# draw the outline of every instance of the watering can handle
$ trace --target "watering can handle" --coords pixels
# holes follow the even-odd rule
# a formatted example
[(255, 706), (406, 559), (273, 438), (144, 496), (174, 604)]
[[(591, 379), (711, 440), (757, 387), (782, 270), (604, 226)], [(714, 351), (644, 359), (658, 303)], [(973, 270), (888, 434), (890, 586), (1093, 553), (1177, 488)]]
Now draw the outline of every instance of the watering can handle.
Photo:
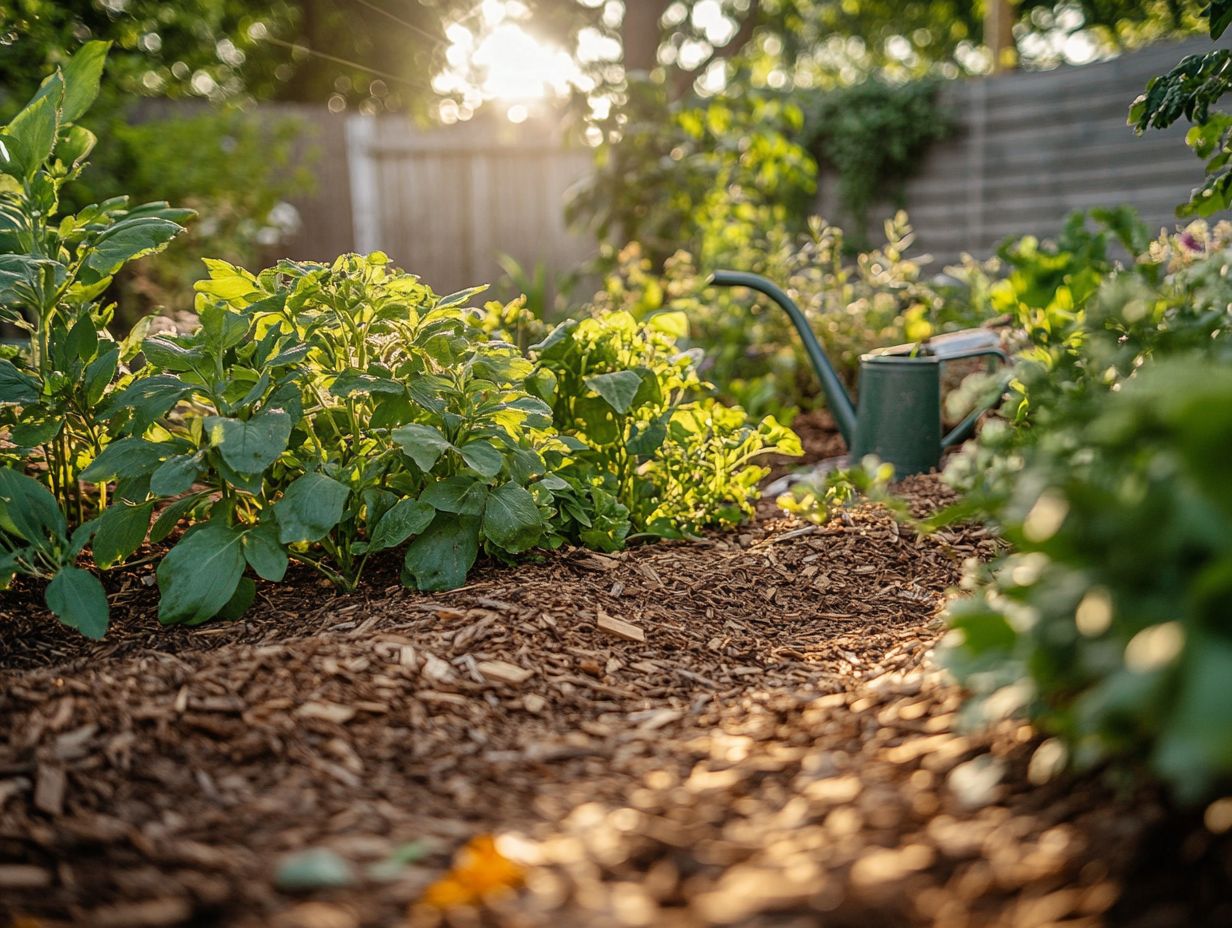
[[(975, 409), (970, 413), (941, 440), (941, 448), (947, 448), (966, 440), (972, 433), (976, 424), (981, 416), (1001, 402), (1003, 394), (999, 394), (996, 399)], [(1009, 359), (1005, 351), (999, 348), (980, 348), (980, 349), (948, 356), (944, 359), (945, 363), (955, 360), (989, 356), (999, 358), (1003, 364), (1009, 364)]]

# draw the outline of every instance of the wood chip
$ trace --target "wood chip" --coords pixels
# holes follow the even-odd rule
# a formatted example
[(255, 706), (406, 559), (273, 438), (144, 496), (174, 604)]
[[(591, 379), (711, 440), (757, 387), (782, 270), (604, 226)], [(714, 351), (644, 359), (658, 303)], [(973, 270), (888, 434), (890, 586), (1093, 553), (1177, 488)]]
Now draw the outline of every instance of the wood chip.
[(38, 766), (34, 796), (34, 805), (41, 811), (52, 816), (62, 815), (66, 783), (66, 774), (64, 768), (57, 765), (43, 763)]
[(30, 865), (12, 864), (6, 865), (0, 864), (0, 888), (7, 889), (35, 889), (51, 885), (52, 874), (44, 868)]
[(477, 670), (487, 679), (516, 686), (524, 682), (533, 675), (533, 671), (518, 666), (503, 660), (489, 660), (476, 663)]
[(296, 711), (296, 715), (305, 718), (317, 719), (337, 724), (343, 724), (351, 720), (356, 714), (356, 710), (351, 707), (323, 701), (313, 701), (304, 704)]
[(624, 639), (640, 643), (645, 641), (645, 634), (642, 628), (638, 626), (620, 619), (614, 618), (601, 610), (598, 611), (597, 626), (601, 629)]

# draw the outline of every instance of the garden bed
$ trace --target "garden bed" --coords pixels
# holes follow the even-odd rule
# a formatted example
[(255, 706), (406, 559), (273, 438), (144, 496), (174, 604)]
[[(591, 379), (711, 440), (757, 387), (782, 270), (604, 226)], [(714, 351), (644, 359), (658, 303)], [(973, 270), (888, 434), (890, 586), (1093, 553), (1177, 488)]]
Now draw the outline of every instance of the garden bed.
[[(429, 596), (403, 590), (390, 563), (355, 595), (335, 594), (309, 573), (267, 590), (242, 623), (159, 630), (154, 593), (141, 567), (118, 575), (113, 633), (100, 645), (74, 637), (16, 592), (5, 598), (0, 650), (0, 916), (17, 925), (396, 925), (467, 840), (486, 833), (522, 835), (527, 888), (492, 905), (487, 918), (502, 924), (813, 924), (822, 912), (828, 924), (1003, 924), (1200, 923), (1225, 889), (1232, 853), (1193, 822), (1170, 817), (1156, 796), (1112, 796), (1092, 782), (1043, 781), (1032, 730), (1008, 720), (979, 734), (959, 730), (959, 693), (929, 663), (942, 593), (957, 581), (964, 558), (989, 556), (996, 542), (976, 527), (920, 539), (876, 508), (859, 509), (824, 528), (806, 527), (763, 506), (760, 520), (741, 533), (602, 555), (572, 549), (520, 568), (485, 567), (462, 590)], [(310, 848), (329, 848), (352, 869), (353, 886), (292, 893), (275, 885), (281, 861)], [(899, 487), (920, 511), (933, 508), (946, 492), (933, 478), (915, 478)], [(390, 867), (400, 849), (416, 863)]]

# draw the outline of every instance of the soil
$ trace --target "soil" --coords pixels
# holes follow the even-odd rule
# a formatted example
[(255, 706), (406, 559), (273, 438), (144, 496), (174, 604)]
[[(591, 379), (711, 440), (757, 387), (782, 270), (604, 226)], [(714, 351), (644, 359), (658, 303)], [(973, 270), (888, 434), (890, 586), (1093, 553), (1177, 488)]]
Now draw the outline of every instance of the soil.
[[(1176, 811), (1152, 791), (1114, 791), (1097, 772), (1079, 777), (1058, 771), (1055, 746), (1014, 718), (975, 723), (962, 713), (962, 694), (937, 665), (938, 611), (967, 559), (991, 557), (999, 543), (975, 525), (920, 538), (873, 506), (850, 511), (824, 527), (805, 526), (766, 507), (746, 530), (693, 543), (648, 544), (611, 556), (569, 549), (514, 568), (484, 565), (463, 590), (425, 596), (401, 588), (395, 562), (380, 564), (359, 592), (340, 595), (305, 572), (268, 587), (242, 622), (160, 630), (150, 564), (109, 575), (114, 628), (104, 643), (89, 643), (56, 625), (30, 587), (8, 592), (0, 608), (0, 925), (352, 928), (442, 922), (461, 925), (946, 925), (1232, 925), (1232, 838), (1204, 828), (1201, 811)], [(472, 907), (430, 909), (418, 901), (468, 841), (494, 834), (525, 885)], [(948, 497), (935, 477), (917, 477), (898, 487), (921, 514)], [(822, 424), (805, 439), (816, 458), (835, 446)]]

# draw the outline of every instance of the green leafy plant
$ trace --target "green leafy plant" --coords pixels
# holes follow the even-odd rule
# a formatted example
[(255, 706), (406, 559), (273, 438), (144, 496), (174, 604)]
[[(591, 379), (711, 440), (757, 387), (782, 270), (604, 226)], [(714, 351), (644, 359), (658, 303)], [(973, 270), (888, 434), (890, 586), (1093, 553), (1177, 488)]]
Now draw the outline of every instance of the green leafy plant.
[[(1021, 398), (1010, 424), (988, 430), (947, 468), (947, 477), (968, 493), (968, 512), (981, 508), (1015, 546), (1016, 552), (989, 571), (980, 568), (965, 581), (975, 595), (952, 604), (948, 661), (980, 698), (1023, 707), (1047, 730), (1061, 737), (1074, 760), (1083, 767), (1109, 762), (1132, 773), (1147, 769), (1171, 784), (1183, 799), (1198, 799), (1232, 772), (1226, 737), (1232, 706), (1222, 686), (1232, 648), (1222, 607), (1227, 595), (1232, 509), (1219, 465), (1232, 443), (1232, 386), (1226, 371), (1232, 304), (1230, 230), (1200, 224), (1147, 245), (1131, 268), (1107, 270), (1091, 291), (1069, 252), (1063, 261), (1071, 270), (1035, 292), (1026, 314), (1028, 346), (1015, 368), (1015, 389)], [(1057, 298), (1076, 282), (1081, 299)]]
[(930, 78), (898, 84), (872, 77), (860, 83), (828, 89), (816, 94), (805, 105), (808, 146), (823, 167), (831, 167), (837, 175), (838, 197), (844, 219), (852, 223), (853, 243), (864, 249), (870, 210), (878, 202), (891, 201), (900, 207), (905, 183), (916, 173), (928, 146), (953, 132), (953, 119), (938, 103), (939, 82)]
[(778, 507), (804, 520), (817, 524), (823, 524), (840, 512), (862, 502), (873, 501), (888, 505), (899, 514), (905, 515), (888, 491), (894, 472), (893, 466), (879, 460), (875, 455), (868, 455), (857, 464), (832, 470), (796, 481), (775, 500)]
[(679, 312), (658, 313), (639, 323), (630, 313), (616, 311), (562, 324), (531, 350), (539, 369), (536, 389), (552, 406), (555, 424), (566, 438), (574, 463), (563, 462), (562, 472), (593, 493), (598, 490), (620, 502), (636, 531), (669, 538), (694, 534), (709, 526), (732, 526), (751, 514), (759, 480), (769, 471), (751, 462), (764, 453), (801, 454), (797, 437), (770, 417), (751, 424), (743, 410), (723, 406), (710, 397), (699, 398), (708, 387), (698, 376), (695, 357), (677, 348), (677, 340), (686, 334), (688, 320)]
[(61, 188), (79, 175), (96, 139), (76, 122), (88, 109), (97, 91), (107, 49), (106, 43), (87, 43), (61, 70), (47, 79), (30, 103), (0, 131), (0, 319), (27, 334), (26, 349), (0, 362), (0, 424), (12, 449), (1, 452), (10, 466), (17, 466), (34, 454), (57, 502), (80, 523), (91, 509), (78, 481), (82, 466), (101, 451), (107, 440), (107, 427), (97, 414), (98, 405), (135, 352), (135, 342), (115, 343), (105, 328), (115, 308), (100, 301), (114, 275), (132, 259), (160, 250), (184, 229), (179, 223), (194, 214), (157, 202), (130, 209), (122, 196), (62, 217), (58, 214)]
[[(1179, 215), (1209, 217), (1232, 206), (1232, 116), (1211, 109), (1232, 87), (1232, 50), (1215, 49), (1200, 55), (1188, 55), (1166, 74), (1152, 78), (1143, 94), (1130, 107), (1129, 122), (1140, 135), (1149, 128), (1166, 128), (1182, 117), (1194, 124), (1185, 137), (1198, 156), (1206, 160), (1206, 179), (1177, 210)], [(1203, 12), (1208, 18), (1208, 30), (1211, 40), (1218, 40), (1232, 23), (1232, 0), (1212, 0)]]
[[(199, 285), (200, 328), (190, 335), (148, 337), (142, 347), (150, 366), (110, 404), (129, 434), (93, 462), (90, 477), (115, 480), (126, 497), (148, 486), (148, 497), (137, 506), (147, 523), (157, 499), (169, 503), (150, 533), (158, 541), (184, 516), (197, 520), (158, 567), (163, 622), (192, 622), (242, 612), (253, 592), (244, 564), (266, 580), (280, 580), (290, 559), (308, 564), (345, 589), (355, 587), (371, 554), (406, 545), (404, 580), (424, 590), (460, 586), (481, 549), (503, 557), (525, 552), (544, 539), (553, 495), (538, 484), (546, 470), (539, 447), (550, 444), (550, 409), (521, 386), (532, 367), (512, 346), (492, 342), (475, 326), (469, 291), (442, 298), (378, 254), (343, 256), (330, 265), (287, 262), (256, 275), (217, 261), (209, 262), (210, 278)], [(100, 520), (129, 518), (127, 508), (116, 507)]]

